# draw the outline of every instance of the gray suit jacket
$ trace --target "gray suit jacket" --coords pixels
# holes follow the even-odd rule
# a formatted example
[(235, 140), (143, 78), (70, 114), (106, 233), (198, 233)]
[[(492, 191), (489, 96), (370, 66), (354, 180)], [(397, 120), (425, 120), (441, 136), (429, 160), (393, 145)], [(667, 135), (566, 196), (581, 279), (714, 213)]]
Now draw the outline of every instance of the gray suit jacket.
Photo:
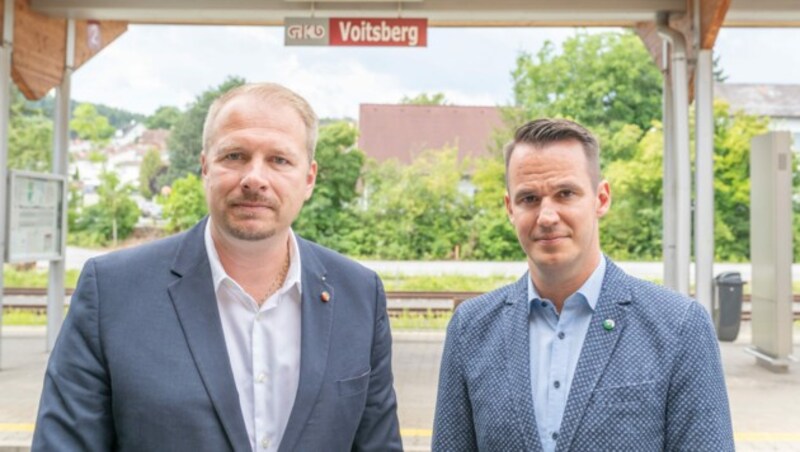
[[(143, 246), (102, 256), (87, 262), (47, 368), (32, 449), (36, 451), (249, 451), (250, 446), (228, 357), (203, 238), (204, 220), (190, 231)], [(401, 450), (391, 367), (391, 339), (382, 284), (376, 274), (329, 250), (298, 238), (302, 267), (302, 303), (300, 379), (296, 398), (279, 451)], [(331, 301), (321, 302), (320, 293), (329, 292)]]
[[(728, 402), (717, 341), (707, 313), (694, 301), (661, 287), (628, 276), (609, 260), (600, 296), (581, 351), (557, 440), (557, 451), (733, 451), (734, 447)], [(531, 393), (528, 316), (529, 310), (526, 275), (516, 283), (464, 303), (456, 311), (449, 325), (441, 369), (433, 439), (433, 451), (537, 451), (542, 450)], [(602, 327), (605, 319), (613, 319), (616, 325), (609, 331)]]

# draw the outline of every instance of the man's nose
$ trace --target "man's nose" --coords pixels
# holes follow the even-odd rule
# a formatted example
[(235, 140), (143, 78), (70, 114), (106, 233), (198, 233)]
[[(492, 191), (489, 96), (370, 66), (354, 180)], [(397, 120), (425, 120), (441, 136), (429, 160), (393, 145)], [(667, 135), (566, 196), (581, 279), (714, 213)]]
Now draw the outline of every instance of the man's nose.
[(246, 191), (262, 191), (267, 189), (269, 182), (268, 166), (255, 159), (246, 167), (245, 173), (242, 175), (241, 184), (242, 189)]
[(558, 223), (560, 219), (557, 208), (552, 202), (547, 199), (544, 199), (541, 204), (541, 208), (538, 217), (537, 221), (540, 226), (545, 227), (549, 227), (554, 225)]

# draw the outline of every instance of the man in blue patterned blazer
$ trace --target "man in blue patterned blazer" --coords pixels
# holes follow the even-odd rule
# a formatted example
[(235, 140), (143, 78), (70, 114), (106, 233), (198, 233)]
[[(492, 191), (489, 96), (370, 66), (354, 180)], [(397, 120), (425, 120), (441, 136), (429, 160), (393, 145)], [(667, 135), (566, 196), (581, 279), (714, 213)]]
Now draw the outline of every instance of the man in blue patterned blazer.
[(529, 272), (515, 283), (461, 304), (449, 325), (441, 368), (433, 438), (433, 451), (569, 451), (652, 450), (730, 451), (734, 449), (729, 407), (716, 338), (707, 313), (691, 299), (626, 274), (600, 252), (598, 222), (611, 206), (610, 184), (600, 177), (598, 141), (583, 127), (571, 121), (540, 119), (520, 127), (505, 151), (507, 193), (505, 199), (508, 214), (527, 257)]

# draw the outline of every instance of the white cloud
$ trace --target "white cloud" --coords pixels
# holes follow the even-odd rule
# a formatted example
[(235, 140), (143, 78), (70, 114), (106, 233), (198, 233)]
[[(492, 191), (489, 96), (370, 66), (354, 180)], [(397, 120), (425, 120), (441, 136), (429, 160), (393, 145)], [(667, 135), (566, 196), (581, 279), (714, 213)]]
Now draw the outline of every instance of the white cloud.
[[(73, 81), (73, 98), (106, 104), (148, 114), (161, 105), (185, 106), (204, 90), (219, 84), (228, 76), (237, 75), (252, 81), (274, 81), (286, 84), (306, 96), (322, 117), (357, 116), (359, 103), (398, 102), (403, 96), (426, 92), (444, 92), (450, 101), (458, 104), (487, 105), (506, 104), (511, 97), (511, 70), (520, 51), (536, 52), (547, 38), (557, 44), (576, 33), (575, 29), (553, 28), (430, 29), (428, 48), (396, 48), (284, 47), (281, 27), (252, 27), (131, 25), (126, 33), (77, 71)], [(800, 82), (800, 54), (791, 47), (800, 40), (799, 30), (766, 30), (723, 29), (718, 41), (717, 53), (731, 82)]]

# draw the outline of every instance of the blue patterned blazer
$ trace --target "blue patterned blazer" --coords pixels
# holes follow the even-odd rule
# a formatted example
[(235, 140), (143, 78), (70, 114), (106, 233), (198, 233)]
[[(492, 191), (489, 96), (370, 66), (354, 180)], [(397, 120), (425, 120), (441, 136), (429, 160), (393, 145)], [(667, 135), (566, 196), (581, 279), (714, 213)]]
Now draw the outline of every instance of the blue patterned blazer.
[[(557, 440), (557, 451), (660, 451), (665, 450), (734, 451), (730, 414), (717, 341), (708, 315), (698, 303), (664, 288), (629, 276), (609, 260), (602, 290), (581, 351)], [(455, 312), (448, 328), (441, 368), (433, 437), (433, 451), (539, 451), (542, 447), (537, 428), (531, 392), (526, 274), (518, 282), (463, 303)], [(614, 319), (615, 327), (609, 331), (602, 327), (605, 319)]]

